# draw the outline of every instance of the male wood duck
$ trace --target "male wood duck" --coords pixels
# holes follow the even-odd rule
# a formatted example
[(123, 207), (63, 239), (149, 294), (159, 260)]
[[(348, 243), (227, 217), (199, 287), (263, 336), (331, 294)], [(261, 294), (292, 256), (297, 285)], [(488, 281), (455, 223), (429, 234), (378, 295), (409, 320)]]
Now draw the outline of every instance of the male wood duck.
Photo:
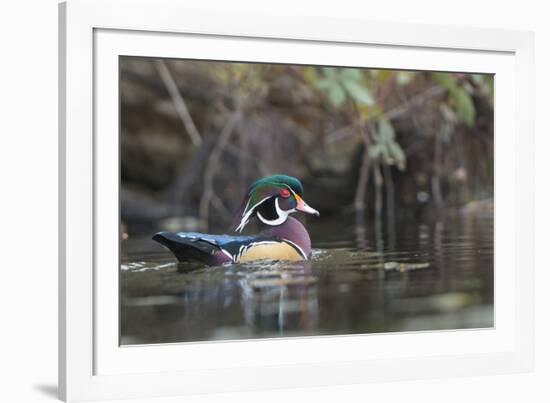
[(243, 235), (217, 235), (189, 232), (181, 232), (177, 233), (165, 232), (157, 233), (152, 239), (169, 248), (179, 261), (199, 261), (208, 265), (219, 265), (229, 263), (238, 263), (264, 259), (296, 261), (309, 259), (311, 252), (311, 243), (309, 235), (304, 226), (297, 220), (289, 215), (293, 212), (302, 212), (319, 216), (319, 212), (308, 205), (303, 198), (304, 191), (301, 182), (296, 178), (285, 175), (273, 175), (254, 182), (249, 188), (237, 218), (238, 224), (235, 232), (241, 232), (252, 219), (256, 218), (264, 229), (259, 234), (247, 236)]

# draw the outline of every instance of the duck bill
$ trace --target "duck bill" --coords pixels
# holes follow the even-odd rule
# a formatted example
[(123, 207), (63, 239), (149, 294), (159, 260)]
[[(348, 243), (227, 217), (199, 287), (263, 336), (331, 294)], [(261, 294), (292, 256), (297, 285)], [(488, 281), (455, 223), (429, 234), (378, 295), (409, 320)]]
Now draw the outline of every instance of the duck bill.
[(295, 196), (297, 203), (296, 210), (299, 211), (309, 214), (320, 216), (320, 213), (316, 210), (308, 205), (300, 196), (296, 195)]

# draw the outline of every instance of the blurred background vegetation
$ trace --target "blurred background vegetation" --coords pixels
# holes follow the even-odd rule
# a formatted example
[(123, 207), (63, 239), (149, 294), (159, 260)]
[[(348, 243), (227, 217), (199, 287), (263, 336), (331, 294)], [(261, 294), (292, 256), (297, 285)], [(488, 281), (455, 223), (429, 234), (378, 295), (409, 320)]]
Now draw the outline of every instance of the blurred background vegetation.
[(149, 233), (158, 229), (181, 230), (227, 231), (249, 185), (258, 178), (275, 173), (285, 173), (300, 178), (304, 184), (306, 201), (321, 212), (321, 218), (353, 213), (365, 220), (393, 220), (404, 215), (410, 218), (441, 214), (450, 209), (463, 211), (492, 211), (493, 181), (493, 75), (306, 66), (120, 57), (121, 154), (121, 215), (126, 234)]

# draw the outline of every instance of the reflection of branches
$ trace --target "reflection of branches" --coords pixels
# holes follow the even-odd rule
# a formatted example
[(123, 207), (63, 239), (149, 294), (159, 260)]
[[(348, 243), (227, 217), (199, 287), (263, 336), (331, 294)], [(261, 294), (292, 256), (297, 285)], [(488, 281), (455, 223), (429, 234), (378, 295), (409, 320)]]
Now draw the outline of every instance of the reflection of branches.
[(357, 247), (363, 249), (367, 248), (367, 237), (365, 219), (365, 215), (366, 207), (365, 202), (370, 168), (369, 147), (370, 140), (368, 130), (365, 126), (363, 121), (359, 120), (359, 129), (361, 133), (363, 141), (363, 149), (362, 160), (354, 199), (355, 217), (355, 230), (357, 245)]
[(441, 130), (437, 132), (434, 138), (434, 154), (432, 168), (432, 192), (434, 199), (435, 206), (440, 210), (441, 210), (444, 204), (441, 187), (442, 162), (443, 144), (442, 145), (443, 139), (448, 138), (452, 131), (452, 124), (444, 119)]
[(221, 161), (221, 157), (236, 126), (241, 116), (240, 111), (236, 111), (229, 117), (218, 138), (218, 141), (208, 159), (204, 177), (203, 190), (200, 202), (199, 210), (199, 214), (202, 220), (208, 225), (209, 209), (214, 196), (213, 183)]
[(383, 205), (383, 198), (382, 194), (383, 178), (380, 167), (382, 164), (380, 160), (378, 160), (373, 163), (373, 167), (375, 191), (375, 222), (376, 236), (378, 249), (381, 249), (382, 241), (382, 220), (381, 220)]
[(164, 60), (160, 59), (155, 59), (155, 65), (162, 80), (174, 104), (174, 106), (194, 146), (201, 144), (202, 140), (201, 136), (196, 127), (189, 112), (185, 102)]
[(387, 226), (388, 233), (389, 237), (390, 247), (393, 248), (395, 241), (395, 192), (391, 169), (389, 165), (385, 164), (383, 166), (383, 174), (386, 192)]
[(359, 129), (361, 133), (364, 145), (363, 150), (362, 161), (359, 176), (358, 182), (356, 187), (356, 191), (354, 199), (354, 206), (357, 211), (365, 211), (365, 203), (368, 180), (370, 167), (369, 150), (370, 141), (368, 128), (364, 124), (360, 119), (359, 124)]

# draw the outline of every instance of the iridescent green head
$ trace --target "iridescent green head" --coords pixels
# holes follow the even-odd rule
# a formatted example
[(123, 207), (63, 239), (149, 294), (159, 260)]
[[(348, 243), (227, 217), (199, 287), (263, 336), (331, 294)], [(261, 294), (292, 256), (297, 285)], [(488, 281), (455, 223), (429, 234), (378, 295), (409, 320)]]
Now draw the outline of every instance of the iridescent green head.
[(249, 188), (240, 213), (240, 222), (235, 231), (242, 231), (251, 218), (255, 216), (263, 223), (272, 226), (280, 225), (285, 222), (290, 214), (299, 211), (319, 216), (319, 212), (307, 205), (303, 198), (304, 192), (303, 187), (300, 181), (294, 177), (286, 175), (279, 174), (260, 179), (252, 184)]

